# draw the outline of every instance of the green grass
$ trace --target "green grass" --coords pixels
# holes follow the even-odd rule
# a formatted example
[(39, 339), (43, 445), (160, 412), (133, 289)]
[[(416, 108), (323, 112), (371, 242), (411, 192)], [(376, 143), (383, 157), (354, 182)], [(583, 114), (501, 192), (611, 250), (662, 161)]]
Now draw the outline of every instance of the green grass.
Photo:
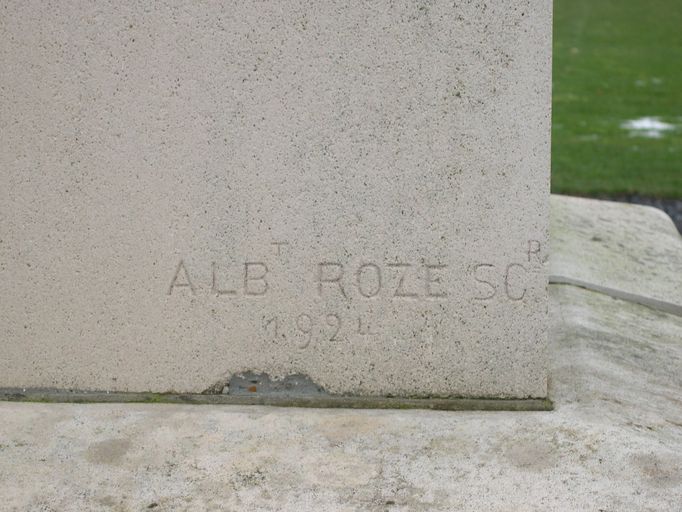
[[(554, 78), (552, 192), (579, 195), (616, 195), (632, 193), (662, 197), (682, 198), (682, 0), (554, 0)], [(677, 129), (665, 133), (660, 139), (633, 137), (619, 125), (624, 122), (642, 117), (660, 117), (661, 121), (674, 124)]]

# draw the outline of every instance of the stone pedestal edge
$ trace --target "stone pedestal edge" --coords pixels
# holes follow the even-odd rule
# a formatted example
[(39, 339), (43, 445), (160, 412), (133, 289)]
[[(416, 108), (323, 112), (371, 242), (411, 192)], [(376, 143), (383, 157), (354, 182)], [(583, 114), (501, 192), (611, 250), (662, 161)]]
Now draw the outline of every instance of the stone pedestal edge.
[(27, 389), (5, 388), (0, 390), (0, 401), (10, 401), (52, 403), (154, 403), (212, 405), (259, 405), (284, 407), (371, 409), (420, 409), (460, 411), (553, 411), (553, 402), (547, 398), (509, 399), (474, 398), (418, 398), (347, 396), (259, 395), (250, 396), (221, 394), (191, 394), (79, 391), (44, 389)]

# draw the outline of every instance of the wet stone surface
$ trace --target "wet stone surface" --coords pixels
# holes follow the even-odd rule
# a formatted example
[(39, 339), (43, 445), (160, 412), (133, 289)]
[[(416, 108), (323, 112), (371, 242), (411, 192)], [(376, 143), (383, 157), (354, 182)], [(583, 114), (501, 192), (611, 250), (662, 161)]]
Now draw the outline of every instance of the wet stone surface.
[(229, 384), (222, 389), (222, 394), (239, 395), (245, 395), (249, 396), (258, 394), (272, 396), (282, 395), (293, 396), (304, 396), (327, 395), (323, 388), (315, 383), (307, 376), (300, 374), (286, 376), (281, 379), (273, 379), (267, 374), (259, 374), (252, 372), (247, 372), (230, 377)]

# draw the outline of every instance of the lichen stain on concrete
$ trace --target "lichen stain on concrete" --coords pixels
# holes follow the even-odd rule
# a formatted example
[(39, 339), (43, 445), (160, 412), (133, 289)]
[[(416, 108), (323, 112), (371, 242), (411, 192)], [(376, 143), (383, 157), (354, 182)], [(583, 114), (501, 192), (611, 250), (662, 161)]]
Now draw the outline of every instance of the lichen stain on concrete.
[(266, 484), (266, 472), (264, 468), (257, 467), (251, 471), (237, 471), (234, 476), (232, 483), (235, 489), (235, 490), (259, 488)]
[(659, 455), (647, 453), (632, 455), (630, 458), (633, 466), (639, 469), (645, 482), (649, 485), (660, 488), (665, 488), (678, 486), (682, 484), (682, 462), (680, 462), (679, 457), (675, 458), (671, 456)]
[(557, 447), (552, 443), (548, 441), (539, 439), (533, 440), (521, 440), (515, 443), (505, 451), (505, 455), (510, 463), (519, 468), (535, 471), (539, 471), (546, 470), (555, 466), (558, 464), (559, 456), (557, 452)]
[(89, 446), (84, 457), (90, 462), (98, 464), (117, 465), (121, 463), (131, 446), (130, 440), (123, 438), (116, 438), (94, 443)]

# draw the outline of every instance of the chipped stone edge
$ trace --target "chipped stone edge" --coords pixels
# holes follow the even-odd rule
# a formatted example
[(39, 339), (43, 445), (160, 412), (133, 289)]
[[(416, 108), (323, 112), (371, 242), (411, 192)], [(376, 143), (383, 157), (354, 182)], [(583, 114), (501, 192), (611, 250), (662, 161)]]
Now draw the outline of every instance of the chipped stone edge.
[(294, 395), (276, 396), (258, 395), (254, 396), (211, 394), (189, 394), (130, 392), (72, 391), (49, 389), (0, 388), (0, 401), (14, 402), (65, 403), (154, 403), (211, 405), (258, 405), (284, 407), (371, 409), (424, 409), (450, 411), (550, 411), (554, 409), (553, 402), (548, 398), (508, 399), (474, 398), (419, 398), (340, 396), (298, 396)]

